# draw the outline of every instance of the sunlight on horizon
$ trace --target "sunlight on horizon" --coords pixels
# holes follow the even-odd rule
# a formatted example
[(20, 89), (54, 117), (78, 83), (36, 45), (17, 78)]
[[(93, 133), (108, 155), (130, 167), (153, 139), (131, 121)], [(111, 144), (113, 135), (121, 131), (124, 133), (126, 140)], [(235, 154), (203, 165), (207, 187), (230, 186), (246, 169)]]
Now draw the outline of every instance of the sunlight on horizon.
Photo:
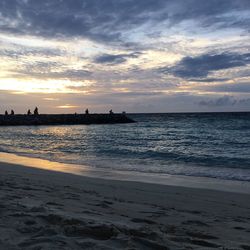
[[(18, 102), (38, 105), (48, 112), (52, 109), (65, 109), (68, 105), (74, 107), (85, 105), (102, 111), (112, 107), (120, 111), (140, 112), (197, 111), (214, 111), (249, 110), (250, 97), (249, 50), (249, 24), (248, 16), (250, 12), (247, 5), (229, 2), (227, 7), (218, 4), (215, 11), (207, 12), (208, 8), (215, 9), (214, 2), (208, 2), (205, 8), (201, 3), (188, 8), (189, 2), (155, 0), (154, 8), (150, 0), (148, 4), (128, 2), (124, 7), (119, 1), (107, 8), (99, 8), (100, 2), (93, 0), (91, 4), (75, 6), (60, 0), (57, 5), (35, 1), (18, 1), (15, 13), (12, 13), (13, 7), (10, 2), (4, 0), (4, 12), (0, 12), (0, 98), (4, 98), (3, 108), (11, 106), (16, 109), (20, 108)], [(98, 18), (93, 18), (92, 6)], [(124, 13), (128, 15), (124, 23)], [(65, 16), (65, 11), (70, 14)]]

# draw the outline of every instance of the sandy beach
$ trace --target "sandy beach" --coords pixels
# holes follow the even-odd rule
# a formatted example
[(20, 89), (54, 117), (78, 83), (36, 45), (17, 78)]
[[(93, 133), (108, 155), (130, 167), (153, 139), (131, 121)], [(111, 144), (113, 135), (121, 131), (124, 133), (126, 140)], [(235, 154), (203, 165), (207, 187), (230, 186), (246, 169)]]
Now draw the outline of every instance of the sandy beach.
[(210, 250), (250, 250), (250, 0), (28, 0), (0, 0), (0, 250)]
[(136, 182), (101, 179), (39, 169), (6, 163), (0, 163), (0, 192), (1, 198), (0, 211), (1, 215), (0, 230), (0, 249), (7, 249), (245, 249), (250, 249), (250, 194), (228, 192)]

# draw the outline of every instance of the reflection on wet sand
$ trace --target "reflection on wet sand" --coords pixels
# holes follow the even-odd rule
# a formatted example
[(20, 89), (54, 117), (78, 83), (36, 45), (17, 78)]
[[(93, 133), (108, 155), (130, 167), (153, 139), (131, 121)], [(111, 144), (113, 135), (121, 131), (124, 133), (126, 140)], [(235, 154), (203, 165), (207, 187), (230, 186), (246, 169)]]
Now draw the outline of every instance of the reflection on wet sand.
[(1, 161), (8, 163), (26, 166), (36, 168), (48, 170), (62, 172), (75, 174), (82, 175), (84, 171), (88, 172), (88, 167), (83, 166), (85, 165), (80, 166), (71, 164), (67, 164), (55, 162), (52, 162), (47, 160), (36, 158), (30, 158), (22, 156), (18, 156), (13, 154), (5, 153), (0, 153), (0, 157)]
[(105, 169), (92, 167), (90, 166), (69, 164), (54, 162), (37, 158), (32, 158), (6, 153), (0, 153), (0, 162), (2, 162), (47, 170), (67, 173), (95, 178), (98, 178), (110, 180), (118, 180), (134, 182), (138, 182), (158, 184), (170, 186), (178, 186), (194, 188), (227, 191), (229, 192), (233, 190), (237, 193), (245, 193), (250, 194), (250, 183), (248, 182), (225, 180), (203, 177), (196, 177), (176, 175), (162, 174), (144, 173), (132, 171), (122, 171)]

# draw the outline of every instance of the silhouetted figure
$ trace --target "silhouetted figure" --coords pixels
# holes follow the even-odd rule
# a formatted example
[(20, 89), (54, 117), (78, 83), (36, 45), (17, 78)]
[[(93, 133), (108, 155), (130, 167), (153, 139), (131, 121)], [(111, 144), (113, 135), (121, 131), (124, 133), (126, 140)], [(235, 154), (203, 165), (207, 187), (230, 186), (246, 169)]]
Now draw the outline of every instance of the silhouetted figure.
[(112, 108), (109, 112), (110, 115), (114, 114), (112, 110)]
[(14, 115), (15, 114), (13, 109), (12, 111), (11, 109), (11, 115)]
[(5, 116), (8, 116), (8, 111), (6, 110), (5, 112)]
[(85, 111), (86, 116), (87, 115), (89, 114), (89, 110), (87, 108)]
[(34, 111), (34, 115), (39, 115), (37, 106)]
[(123, 116), (126, 116), (126, 112), (124, 110), (122, 113)]
[(27, 113), (28, 116), (32, 114), (31, 113), (30, 108)]

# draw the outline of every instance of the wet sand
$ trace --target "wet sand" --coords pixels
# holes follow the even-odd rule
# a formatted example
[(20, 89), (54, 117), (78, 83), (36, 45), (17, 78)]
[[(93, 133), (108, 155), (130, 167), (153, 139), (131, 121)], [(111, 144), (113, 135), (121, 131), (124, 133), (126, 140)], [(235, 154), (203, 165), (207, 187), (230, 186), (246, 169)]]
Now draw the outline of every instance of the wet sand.
[(67, 173), (57, 172), (6, 163), (0, 163), (0, 195), (1, 199), (0, 210), (1, 218), (0, 225), (0, 249), (250, 249), (250, 194), (236, 191), (232, 187), (232, 192), (228, 192), (201, 188), (182, 187), (148, 183), (105, 179), (80, 176)]

